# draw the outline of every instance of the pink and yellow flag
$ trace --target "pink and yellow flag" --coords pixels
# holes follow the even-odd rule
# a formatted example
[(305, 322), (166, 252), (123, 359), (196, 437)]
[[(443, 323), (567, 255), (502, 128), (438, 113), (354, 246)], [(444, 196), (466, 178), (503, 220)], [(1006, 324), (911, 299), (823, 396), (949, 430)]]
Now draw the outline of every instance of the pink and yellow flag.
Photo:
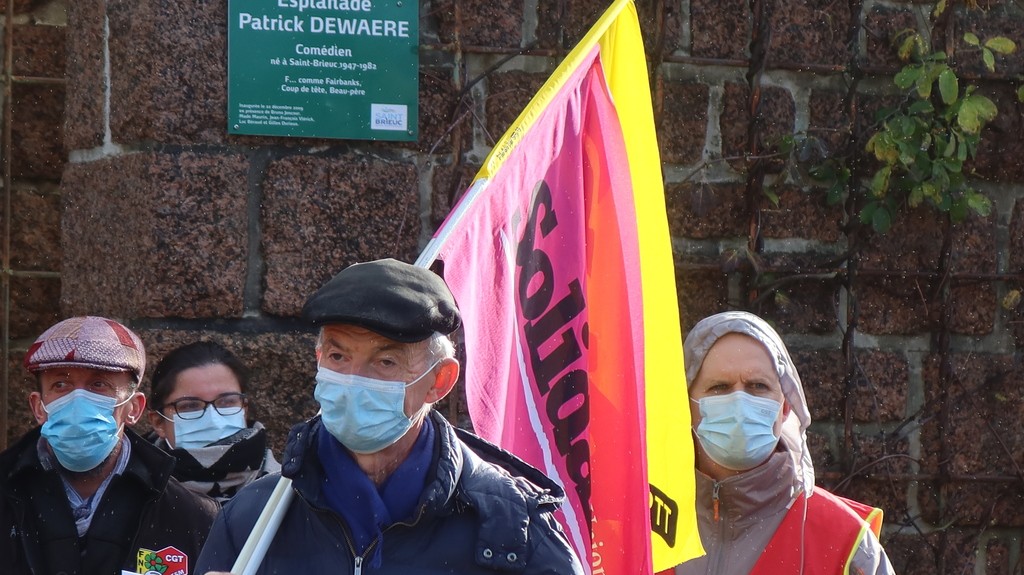
[(634, 5), (630, 0), (617, 0), (557, 69), (494, 148), (471, 187), (416, 263), (426, 266), (437, 257), (445, 262), (445, 277), (463, 312), (467, 358), (466, 375), (469, 410), (476, 432), (534, 464), (564, 486), (569, 497), (560, 517), (572, 543), (593, 574), (647, 574), (702, 554), (695, 521), (693, 456), (672, 257), (644, 52)]

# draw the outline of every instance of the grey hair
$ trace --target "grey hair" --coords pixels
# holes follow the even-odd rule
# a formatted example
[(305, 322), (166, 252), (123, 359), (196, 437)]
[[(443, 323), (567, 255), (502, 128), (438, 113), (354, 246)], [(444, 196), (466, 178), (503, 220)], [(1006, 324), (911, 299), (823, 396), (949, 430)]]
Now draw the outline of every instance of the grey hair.
[[(449, 337), (439, 332), (435, 332), (426, 340), (427, 350), (435, 360), (451, 359), (455, 357), (455, 348), (454, 344)], [(315, 349), (319, 351), (322, 347), (324, 334), (324, 327), (321, 327), (318, 332)]]
[(451, 359), (455, 357), (455, 346), (449, 337), (439, 332), (434, 332), (427, 341), (427, 349), (435, 360)]

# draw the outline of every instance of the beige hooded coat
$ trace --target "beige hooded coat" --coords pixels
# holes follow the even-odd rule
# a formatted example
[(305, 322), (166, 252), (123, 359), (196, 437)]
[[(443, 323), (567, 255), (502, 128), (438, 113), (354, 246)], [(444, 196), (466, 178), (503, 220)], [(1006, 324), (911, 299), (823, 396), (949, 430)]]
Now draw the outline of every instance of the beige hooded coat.
[[(746, 334), (761, 343), (773, 359), (785, 399), (791, 409), (783, 424), (779, 443), (772, 455), (760, 466), (717, 482), (698, 470), (696, 474), (698, 527), (706, 555), (677, 566), (676, 575), (742, 575), (750, 572), (787, 512), (802, 492), (811, 497), (814, 485), (814, 471), (806, 440), (806, 430), (811, 421), (799, 376), (786, 347), (778, 333), (761, 318), (746, 312), (723, 312), (699, 321), (685, 338), (684, 347), (687, 381), (694, 382), (709, 350), (719, 338), (729, 333)], [(878, 539), (869, 529), (854, 554), (849, 571), (853, 575), (892, 575), (894, 571)], [(711, 506), (717, 492), (719, 503), (719, 519), (715, 520)], [(820, 571), (805, 565), (804, 573)]]

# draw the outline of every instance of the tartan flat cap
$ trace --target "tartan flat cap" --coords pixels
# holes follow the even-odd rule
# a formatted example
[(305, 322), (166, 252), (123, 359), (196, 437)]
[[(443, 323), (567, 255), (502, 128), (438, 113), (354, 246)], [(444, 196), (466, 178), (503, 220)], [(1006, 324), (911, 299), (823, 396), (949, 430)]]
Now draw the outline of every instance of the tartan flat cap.
[(47, 329), (30, 347), (24, 358), (24, 365), (31, 373), (58, 367), (77, 367), (111, 371), (125, 371), (133, 373), (137, 382), (141, 380), (145, 370), (146, 356), (144, 345), (138, 335), (117, 321), (95, 316), (83, 316), (66, 319)]

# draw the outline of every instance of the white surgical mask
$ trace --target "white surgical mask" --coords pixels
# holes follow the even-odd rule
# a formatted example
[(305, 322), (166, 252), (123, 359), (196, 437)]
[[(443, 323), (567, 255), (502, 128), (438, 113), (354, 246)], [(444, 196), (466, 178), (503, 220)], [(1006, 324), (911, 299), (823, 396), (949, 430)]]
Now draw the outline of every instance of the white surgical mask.
[[(319, 366), (316, 378), (315, 399), (320, 403), (323, 423), (329, 432), (343, 445), (352, 452), (360, 454), (375, 453), (393, 444), (409, 430), (418, 413), (411, 418), (404, 414), (405, 390), (427, 375), (440, 361), (439, 359), (422, 374), (409, 383), (381, 380), (350, 374), (342, 374)], [(425, 404), (423, 409), (429, 409), (429, 404)]]
[(175, 448), (188, 450), (202, 448), (247, 428), (244, 409), (233, 415), (220, 415), (212, 405), (207, 405), (202, 417), (195, 419), (183, 419), (176, 412), (173, 417)]
[(76, 472), (83, 472), (95, 468), (107, 458), (119, 441), (122, 426), (118, 424), (113, 410), (129, 401), (135, 394), (120, 402), (113, 398), (81, 389), (77, 389), (42, 406), (48, 417), (41, 430), (57, 459), (64, 468)]
[(755, 467), (767, 459), (780, 439), (773, 428), (783, 404), (771, 399), (754, 396), (740, 390), (726, 395), (702, 397), (698, 402), (702, 419), (696, 430), (696, 434), (705, 452), (716, 463), (729, 470), (742, 471)]

